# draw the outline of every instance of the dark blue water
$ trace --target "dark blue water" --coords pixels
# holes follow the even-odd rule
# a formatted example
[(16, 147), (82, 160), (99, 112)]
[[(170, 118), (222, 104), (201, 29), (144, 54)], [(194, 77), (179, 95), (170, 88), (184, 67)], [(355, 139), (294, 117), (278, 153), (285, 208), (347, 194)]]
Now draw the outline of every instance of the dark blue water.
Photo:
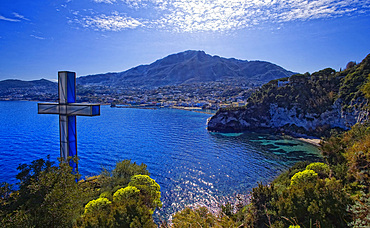
[[(273, 135), (252, 133), (244, 134), (213, 134), (206, 131), (206, 121), (211, 115), (187, 111), (170, 109), (147, 110), (139, 109), (111, 108), (107, 106), (101, 106), (101, 116), (95, 117), (77, 117), (78, 152), (79, 156), (79, 170), (83, 176), (95, 175), (100, 173), (101, 167), (112, 168), (116, 162), (125, 159), (147, 164), (152, 177), (161, 185), (163, 208), (161, 214), (168, 214), (178, 210), (189, 204), (204, 204), (213, 207), (217, 202), (239, 194), (246, 194), (260, 182), (267, 183), (288, 167), (301, 160), (317, 160), (319, 152), (315, 147), (295, 140), (289, 140)], [(56, 161), (59, 154), (59, 142), (58, 115), (37, 115), (37, 102), (0, 102), (0, 182), (6, 181), (14, 183), (18, 165), (51, 155), (52, 160)]]

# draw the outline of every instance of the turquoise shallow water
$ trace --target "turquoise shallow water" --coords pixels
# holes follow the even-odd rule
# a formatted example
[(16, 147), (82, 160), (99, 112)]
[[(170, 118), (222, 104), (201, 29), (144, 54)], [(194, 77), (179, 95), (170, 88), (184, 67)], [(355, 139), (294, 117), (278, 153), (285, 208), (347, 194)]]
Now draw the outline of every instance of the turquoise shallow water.
[[(125, 159), (147, 164), (152, 177), (161, 185), (163, 208), (159, 213), (163, 215), (171, 214), (189, 204), (202, 204), (215, 207), (217, 201), (222, 201), (239, 194), (246, 194), (260, 182), (266, 183), (297, 161), (308, 160), (314, 161), (319, 159), (319, 152), (315, 147), (295, 140), (284, 139), (279, 136), (257, 133), (233, 134), (221, 134), (209, 133), (206, 129), (206, 121), (211, 115), (181, 110), (169, 109), (146, 110), (140, 109), (117, 109), (102, 105), (100, 117), (77, 117), (78, 152), (80, 160), (79, 165), (79, 170), (83, 176), (87, 176), (99, 174), (102, 167), (113, 168), (116, 162)], [(18, 165), (22, 163), (28, 163), (36, 159), (43, 158), (50, 154), (52, 160), (56, 161), (59, 154), (59, 142), (58, 115), (37, 115), (37, 102), (10, 102), (0, 101), (0, 182), (6, 181), (14, 183)]]

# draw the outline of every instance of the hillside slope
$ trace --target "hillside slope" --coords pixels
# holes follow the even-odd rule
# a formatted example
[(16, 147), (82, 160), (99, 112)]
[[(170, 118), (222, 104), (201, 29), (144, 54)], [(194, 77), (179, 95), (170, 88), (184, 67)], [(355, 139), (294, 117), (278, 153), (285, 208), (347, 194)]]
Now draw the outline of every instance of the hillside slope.
[(93, 75), (81, 77), (77, 79), (77, 83), (83, 85), (99, 85), (115, 87), (141, 87), (150, 88), (162, 86), (186, 84), (215, 81), (220, 81), (232, 78), (233, 79), (247, 80), (254, 83), (265, 83), (273, 79), (291, 76), (293, 72), (288, 71), (279, 66), (268, 62), (260, 61), (249, 61), (233, 59), (228, 59), (217, 56), (212, 56), (207, 54), (203, 51), (186, 51), (180, 53), (174, 54), (158, 60), (149, 65), (143, 65), (135, 67), (124, 72)]
[(29, 88), (27, 89), (37, 88), (35, 89), (41, 88), (52, 89), (57, 88), (57, 83), (52, 82), (45, 79), (36, 80), (30, 81), (25, 81), (13, 79), (10, 79), (6, 80), (0, 81), (0, 92), (3, 92), (7, 90), (14, 89), (22, 89)]
[(45, 79), (36, 80), (30, 81), (26, 81), (11, 79), (0, 81), (0, 99), (20, 99), (43, 100), (49, 100), (50, 97), (56, 98), (57, 92), (58, 90), (57, 83), (49, 81)]
[(370, 72), (370, 54), (361, 63), (343, 71), (339, 72), (329, 68), (310, 74), (300, 74), (294, 75), (289, 78), (271, 81), (263, 86), (249, 98), (248, 103), (245, 107), (232, 109), (220, 109), (208, 122), (208, 130), (212, 131), (227, 132), (238, 132), (263, 128), (277, 129), (291, 132), (308, 134), (313, 135), (321, 135), (335, 128), (347, 130), (355, 124), (367, 120), (369, 112), (366, 108), (368, 101), (361, 90), (368, 79)]

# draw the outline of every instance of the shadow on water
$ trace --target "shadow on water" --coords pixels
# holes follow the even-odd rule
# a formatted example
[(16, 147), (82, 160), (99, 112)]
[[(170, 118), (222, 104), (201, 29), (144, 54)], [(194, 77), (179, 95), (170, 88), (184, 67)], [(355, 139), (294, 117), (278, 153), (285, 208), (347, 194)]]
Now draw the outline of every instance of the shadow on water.
[(322, 157), (319, 150), (316, 146), (291, 138), (288, 139), (283, 136), (257, 132), (247, 132), (243, 133), (210, 133), (213, 139), (217, 143), (224, 144), (228, 142), (232, 142), (240, 145), (244, 147), (244, 151), (251, 151), (264, 157), (265, 159), (278, 161), (283, 166), (290, 166), (303, 159), (309, 161), (321, 161)]

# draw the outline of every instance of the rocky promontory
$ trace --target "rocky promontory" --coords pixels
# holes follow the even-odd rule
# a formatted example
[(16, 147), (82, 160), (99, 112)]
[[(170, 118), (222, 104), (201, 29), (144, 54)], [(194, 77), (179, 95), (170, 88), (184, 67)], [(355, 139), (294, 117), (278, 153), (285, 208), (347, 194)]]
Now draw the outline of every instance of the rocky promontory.
[(344, 71), (337, 72), (330, 68), (325, 69), (311, 74), (307, 73), (294, 75), (290, 77), (271, 81), (263, 86), (249, 98), (246, 106), (237, 108), (227, 108), (221, 109), (213, 116), (208, 120), (207, 127), (208, 131), (225, 132), (239, 132), (263, 129), (271, 129), (293, 133), (297, 133), (320, 136), (325, 135), (333, 129), (343, 130), (347, 130), (357, 123), (362, 123), (368, 120), (369, 113), (368, 108), (368, 98), (367, 94), (370, 87), (368, 80), (370, 76), (370, 54), (359, 64), (349, 64)]

